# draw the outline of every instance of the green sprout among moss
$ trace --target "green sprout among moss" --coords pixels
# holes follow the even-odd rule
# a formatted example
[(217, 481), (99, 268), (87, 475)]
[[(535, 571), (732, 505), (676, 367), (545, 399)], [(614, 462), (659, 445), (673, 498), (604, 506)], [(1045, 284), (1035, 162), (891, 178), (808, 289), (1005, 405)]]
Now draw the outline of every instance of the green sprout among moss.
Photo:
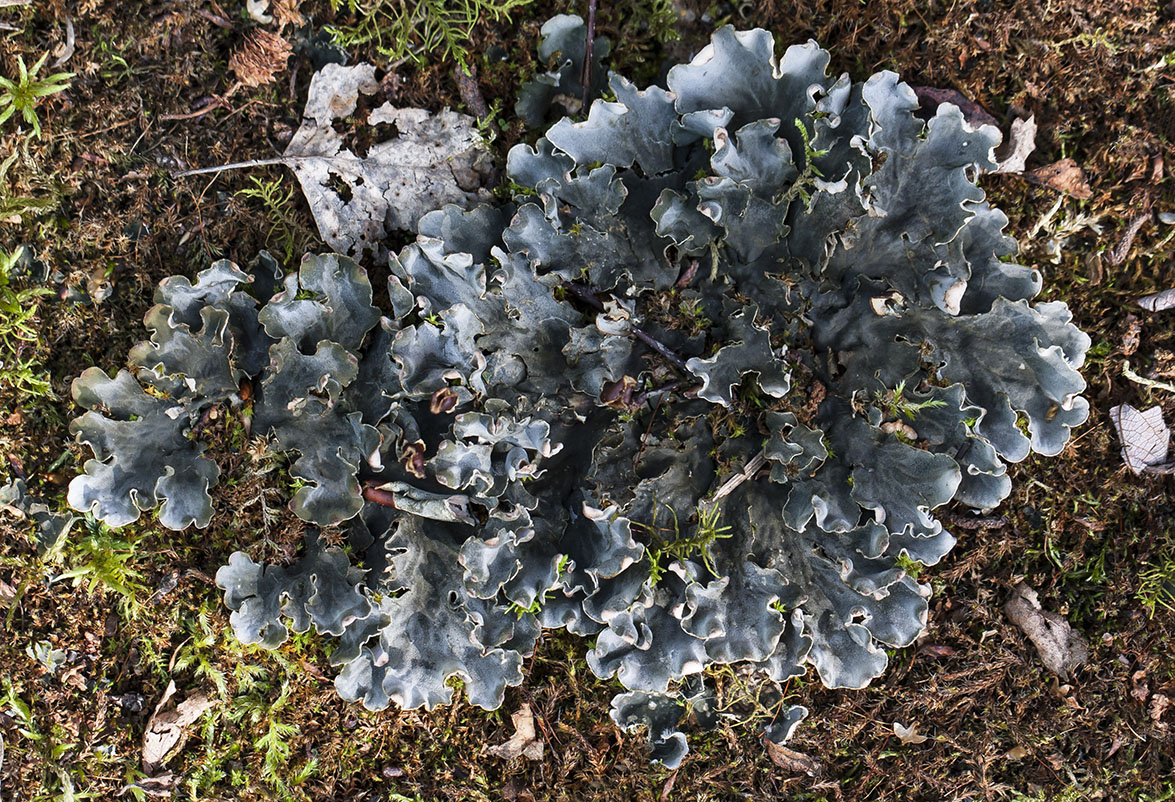
[(650, 524), (632, 523), (657, 538), (658, 531), (672, 531), (673, 539), (647, 547), (650, 580), (655, 586), (664, 574), (666, 558), (683, 561), (696, 554), (700, 555), (707, 569), (715, 576), (720, 575), (713, 563), (710, 548), (716, 540), (731, 537), (731, 525), (718, 526), (721, 510), (716, 502), (708, 507), (700, 504), (697, 511), (698, 521), (695, 534), (691, 537), (681, 537), (677, 512), (666, 505), (672, 517), (672, 528), (657, 529), (657, 505), (654, 504), (653, 520)]
[(915, 419), (918, 413), (924, 410), (944, 407), (947, 403), (940, 399), (930, 399), (922, 401), (912, 401), (904, 396), (906, 381), (902, 380), (890, 391), (886, 393), (877, 393), (875, 397), (878, 405), (886, 411), (891, 417), (896, 418), (903, 416), (911, 420)]
[(28, 69), (22, 57), (18, 56), (19, 77), (15, 80), (0, 77), (0, 124), (4, 123), (18, 111), (26, 123), (32, 126), (35, 136), (40, 139), (42, 132), (35, 108), (42, 98), (61, 92), (68, 88), (70, 79), (74, 78), (74, 73), (57, 73), (42, 79), (37, 77), (48, 56), (47, 52), (36, 62), (32, 68)]

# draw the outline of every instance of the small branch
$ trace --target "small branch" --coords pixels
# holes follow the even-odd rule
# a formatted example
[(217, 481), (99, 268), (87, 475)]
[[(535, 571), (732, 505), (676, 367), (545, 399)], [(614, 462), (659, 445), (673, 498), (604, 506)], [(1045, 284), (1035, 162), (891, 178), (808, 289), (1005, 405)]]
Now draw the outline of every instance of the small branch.
[(688, 373), (689, 371), (685, 361), (673, 351), (638, 327), (634, 325), (629, 327), (634, 337), (659, 354), (674, 365), (683, 372)]
[(1164, 391), (1175, 393), (1175, 385), (1147, 378), (1140, 375), (1134, 372), (1131, 367), (1129, 361), (1125, 361), (1123, 368), (1123, 375), (1128, 379), (1138, 384), (1148, 388), (1166, 390)]
[[(630, 401), (630, 406), (635, 409), (640, 407), (650, 400), (672, 392), (688, 384), (687, 380), (681, 379), (666, 384), (659, 387), (651, 388), (641, 392), (633, 396)], [(696, 391), (701, 388), (702, 384), (695, 384), (685, 390), (686, 395)]]
[(584, 112), (587, 112), (591, 98), (591, 88), (593, 65), (596, 12), (598, 0), (589, 0), (584, 64), (581, 74), (581, 81), (584, 87), (583, 96), (583, 102)]
[(733, 476), (724, 483), (713, 496), (710, 503), (715, 503), (731, 493), (743, 483), (753, 478), (758, 471), (765, 466), (767, 461), (765, 453), (761, 451), (746, 464), (740, 473)]
[(195, 169), (174, 173), (172, 177), (176, 178), (213, 173), (217, 173), (228, 170), (241, 169), (261, 166), (280, 165), (288, 164), (291, 157), (264, 159), (233, 163), (222, 165)]
[[(633, 323), (628, 327), (632, 336), (659, 354), (674, 365), (684, 373), (689, 373), (685, 360), (668, 347), (660, 342)], [(604, 304), (595, 291), (582, 285), (571, 282), (564, 282), (562, 286), (569, 292), (585, 304), (600, 312), (605, 310)]]

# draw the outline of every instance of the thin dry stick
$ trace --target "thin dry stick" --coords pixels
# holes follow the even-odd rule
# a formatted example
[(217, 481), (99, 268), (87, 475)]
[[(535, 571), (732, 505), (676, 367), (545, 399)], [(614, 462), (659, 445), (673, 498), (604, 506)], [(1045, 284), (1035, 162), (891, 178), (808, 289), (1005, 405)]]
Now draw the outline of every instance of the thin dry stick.
[(715, 503), (731, 493), (743, 483), (753, 478), (756, 473), (766, 465), (767, 459), (764, 452), (760, 451), (757, 455), (747, 462), (742, 471), (728, 479), (716, 492), (710, 502)]
[(592, 61), (594, 54), (595, 20), (598, 0), (589, 0), (584, 64), (581, 73), (581, 81), (584, 87), (583, 98), (583, 105), (586, 112), (591, 98)]

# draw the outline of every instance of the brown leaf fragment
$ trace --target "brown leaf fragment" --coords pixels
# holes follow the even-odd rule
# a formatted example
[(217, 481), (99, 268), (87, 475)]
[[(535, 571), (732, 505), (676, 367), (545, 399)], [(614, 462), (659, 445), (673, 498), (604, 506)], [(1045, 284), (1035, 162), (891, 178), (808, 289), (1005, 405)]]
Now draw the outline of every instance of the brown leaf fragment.
[(768, 754), (773, 763), (786, 771), (795, 774), (802, 773), (813, 777), (822, 772), (822, 765), (812, 757), (779, 744), (774, 743), (768, 739), (764, 739)]
[(913, 87), (914, 91), (918, 98), (921, 110), (926, 113), (933, 114), (942, 103), (950, 103), (958, 107), (962, 113), (965, 120), (973, 126), (990, 125), (998, 127), (998, 121), (988, 112), (975, 102), (956, 90), (931, 87)]
[(1130, 692), (1131, 696), (1140, 702), (1145, 703), (1150, 694), (1149, 686), (1146, 682), (1146, 673), (1145, 669), (1141, 669), (1133, 673), (1131, 680), (1132, 686)]
[(1035, 137), (1038, 130), (1033, 115), (1026, 119), (1017, 119), (1013, 121), (1007, 141), (996, 150), (996, 155), (998, 166), (993, 172), (1000, 173), (1020, 173), (1026, 169), (1026, 159), (1035, 149)]
[(1171, 699), (1164, 694), (1156, 693), (1151, 697), (1151, 703), (1149, 711), (1151, 722), (1161, 729), (1167, 729), (1168, 724), (1162, 720), (1165, 713), (1171, 705)]
[(175, 681), (171, 680), (157, 705), (149, 721), (143, 737), (142, 750), (142, 758), (145, 773), (151, 776), (156, 774), (166, 761), (169, 755), (180, 746), (185, 737), (184, 729), (194, 723), (205, 712), (215, 705), (204, 693), (192, 694), (172, 708), (164, 709), (171, 698), (176, 692)]
[(1088, 183), (1084, 172), (1072, 158), (1066, 158), (1052, 164), (1029, 171), (1023, 174), (1030, 180), (1070, 194), (1074, 197), (1082, 200), (1091, 198), (1093, 193)]
[(534, 761), (542, 760), (544, 745), (543, 741), (537, 738), (535, 726), (535, 719), (528, 703), (524, 703), (517, 712), (510, 717), (516, 730), (509, 740), (499, 745), (489, 747), (487, 751), (491, 755), (508, 760), (516, 760), (521, 757)]
[(1142, 297), (1137, 300), (1137, 304), (1141, 307), (1150, 311), (1163, 311), (1171, 308), (1175, 308), (1175, 288), (1172, 288)]
[(284, 70), (292, 49), (291, 45), (279, 34), (257, 28), (247, 33), (244, 41), (229, 58), (228, 65), (236, 75), (241, 84), (250, 87), (258, 87), (271, 83)]
[(16, 600), (16, 590), (13, 586), (0, 579), (0, 607), (7, 608)]
[(287, 25), (301, 26), (305, 24), (306, 20), (299, 10), (301, 0), (273, 0), (272, 5), (272, 15), (279, 29)]
[(1068, 678), (1070, 672), (1086, 662), (1090, 653), (1086, 641), (1070, 627), (1069, 623), (1058, 614), (1043, 610), (1039, 602), (1036, 591), (1022, 580), (1014, 588), (1011, 596), (1004, 606), (1004, 611), (1010, 621), (1018, 626), (1035, 646), (1046, 668), (1063, 678)]
[(1126, 320), (1128, 325), (1126, 333), (1123, 336), (1121, 349), (1124, 356), (1128, 357), (1136, 353), (1141, 343), (1142, 323), (1133, 314), (1127, 314)]
[(956, 650), (949, 646), (936, 644), (926, 644), (918, 648), (918, 654), (938, 658), (950, 657), (956, 655)]

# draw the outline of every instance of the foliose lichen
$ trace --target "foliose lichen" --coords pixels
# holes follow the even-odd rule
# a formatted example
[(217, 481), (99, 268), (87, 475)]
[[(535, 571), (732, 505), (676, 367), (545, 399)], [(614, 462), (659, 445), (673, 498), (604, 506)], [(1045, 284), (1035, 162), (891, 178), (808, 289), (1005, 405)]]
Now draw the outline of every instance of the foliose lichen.
[[(828, 75), (829, 55), (814, 43), (792, 46), (777, 60), (770, 33), (722, 28), (692, 61), (669, 70), (666, 87), (638, 89), (619, 75), (609, 78), (614, 101), (596, 100), (584, 122), (560, 120), (534, 146), (518, 145), (509, 153), (508, 174), (517, 192), (505, 205), (439, 209), (421, 220), (418, 239), (391, 259), (391, 276), (378, 309), (367, 274), (345, 256), (310, 255), (272, 298), (250, 295), (251, 277), (228, 262), (161, 284), (146, 322), (153, 335), (114, 378), (91, 367), (74, 384), (74, 398), (90, 410), (72, 426), (96, 454), (70, 488), (70, 503), (118, 526), (156, 507), (163, 526), (209, 525), (218, 468), (204, 454), (193, 424), (214, 405), (251, 405), (253, 432), (293, 455), (293, 512), (316, 527), (342, 526), (358, 563), (312, 535), (295, 565), (259, 565), (239, 551), (217, 575), (240, 640), (276, 648), (293, 628), (337, 635), (338, 692), (371, 708), (443, 705), (456, 674), (473, 704), (497, 708), (545, 627), (594, 638), (590, 669), (625, 686), (612, 708), (619, 726), (646, 725), (656, 758), (674, 767), (686, 752), (676, 683), (716, 663), (747, 664), (780, 683), (813, 667), (827, 687), (863, 688), (887, 666), (886, 648), (909, 645), (926, 624), (929, 590), (902, 567), (939, 562), (955, 543), (933, 512), (952, 501), (987, 510), (1009, 495), (1006, 463), (1059, 452), (1088, 411), (1079, 369), (1089, 343), (1062, 302), (1030, 303), (1042, 286), (1038, 272), (1015, 263), (1005, 215), (986, 203), (975, 177), (991, 165), (997, 130), (971, 127), (949, 103), (924, 123), (913, 91), (887, 71), (859, 83)], [(784, 710), (772, 731), (786, 738), (805, 711)]]

